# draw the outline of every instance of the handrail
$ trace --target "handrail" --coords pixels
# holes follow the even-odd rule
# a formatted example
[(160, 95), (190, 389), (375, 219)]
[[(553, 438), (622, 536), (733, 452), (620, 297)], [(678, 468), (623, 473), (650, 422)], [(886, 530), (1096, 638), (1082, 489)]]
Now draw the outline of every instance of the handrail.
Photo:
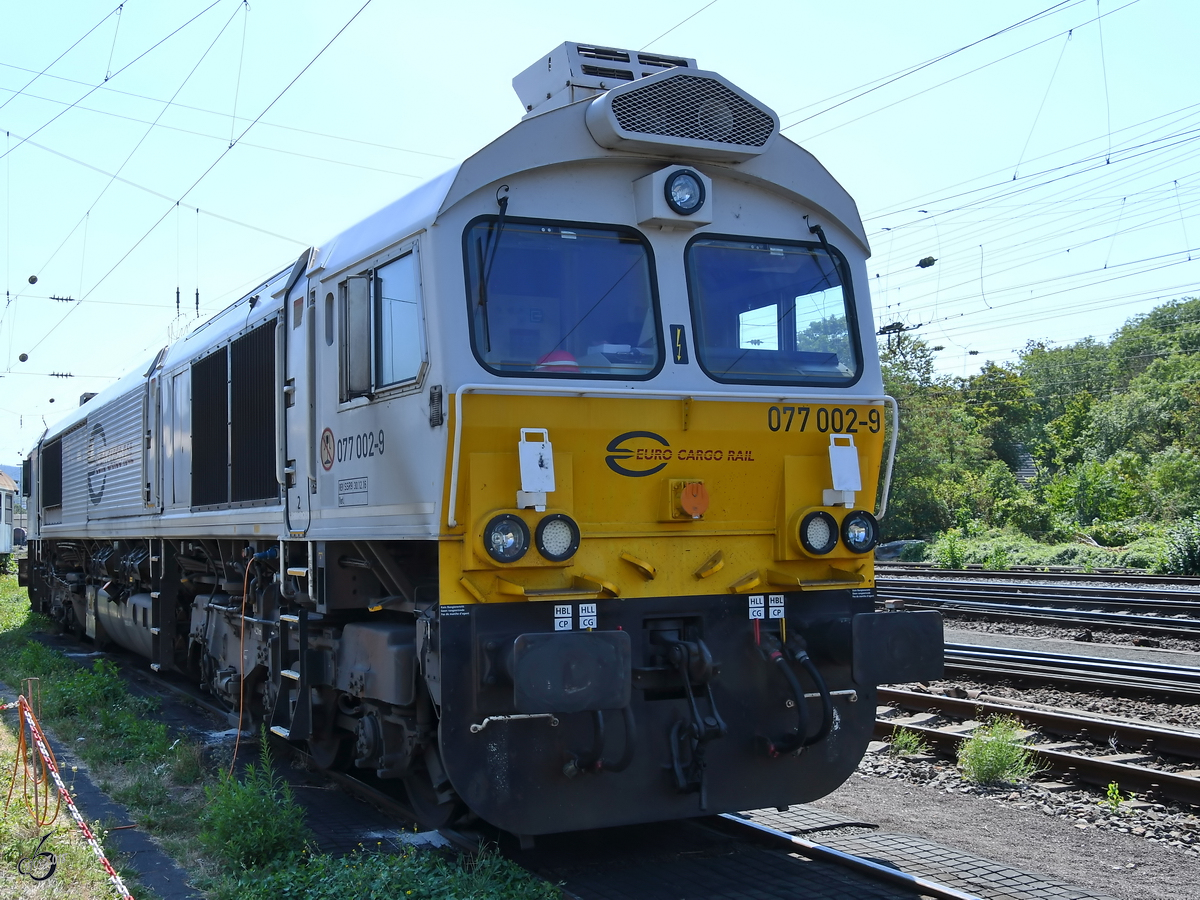
[(891, 437), (889, 443), (888, 457), (885, 472), (884, 483), (878, 501), (878, 510), (876, 514), (877, 520), (882, 520), (886, 513), (892, 476), (899, 429), (899, 412), (897, 400), (888, 395), (884, 395), (882, 399), (884, 403), (891, 406), (893, 417), (893, 424)]
[[(628, 397), (632, 394), (644, 399), (684, 399), (745, 400), (791, 402), (798, 400), (812, 400), (818, 402), (837, 402), (838, 398), (816, 397), (811, 398), (783, 393), (765, 393), (667, 390), (653, 389), (644, 391), (625, 388), (610, 388), (499, 384), (493, 383), (468, 383), (459, 386), (455, 394), (454, 433), (449, 495), (446, 516), (447, 526), (452, 528), (458, 525), (455, 514), (461, 457), (461, 445), (463, 429), (462, 410), (463, 396), (468, 393), (529, 394), (543, 394), (567, 396), (613, 396)], [(891, 405), (894, 425), (889, 448), (884, 488), (877, 518), (882, 519), (886, 509), (894, 459), (899, 418), (897, 401), (887, 395), (848, 398), (847, 402), (885, 403)]]

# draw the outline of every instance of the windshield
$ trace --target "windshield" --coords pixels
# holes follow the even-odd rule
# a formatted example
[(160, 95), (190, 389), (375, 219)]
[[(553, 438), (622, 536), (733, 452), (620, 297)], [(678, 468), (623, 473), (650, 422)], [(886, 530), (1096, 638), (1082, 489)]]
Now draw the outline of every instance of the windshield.
[(692, 241), (687, 250), (687, 269), (699, 362), (710, 376), (720, 382), (783, 384), (853, 384), (860, 374), (851, 295), (841, 276), (840, 257), (833, 257), (819, 245), (750, 240), (701, 238)]
[(464, 234), (473, 347), (483, 365), (498, 374), (644, 379), (658, 371), (663, 357), (649, 247), (635, 231), (610, 227), (579, 227), (527, 221), (489, 217), (474, 221)]

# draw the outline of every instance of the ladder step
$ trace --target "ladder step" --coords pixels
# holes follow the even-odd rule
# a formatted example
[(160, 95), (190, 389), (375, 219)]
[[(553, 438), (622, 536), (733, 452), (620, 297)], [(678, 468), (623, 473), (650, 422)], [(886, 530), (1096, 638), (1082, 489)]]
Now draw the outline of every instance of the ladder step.
[(290, 614), (281, 614), (279, 617), (279, 621), (286, 624), (293, 625), (300, 623), (298, 615)]
[(286, 570), (287, 576), (300, 577), (307, 577), (308, 573), (307, 567), (290, 567)]
[(298, 681), (300, 680), (300, 674), (297, 670), (291, 669), (283, 669), (280, 674), (283, 677)]
[(159, 635), (160, 633), (160, 628), (156, 627), (151, 627), (150, 631), (152, 635)]
[(290, 739), (290, 734), (289, 730), (281, 726), (272, 726), (270, 730), (272, 734), (274, 734), (286, 740)]

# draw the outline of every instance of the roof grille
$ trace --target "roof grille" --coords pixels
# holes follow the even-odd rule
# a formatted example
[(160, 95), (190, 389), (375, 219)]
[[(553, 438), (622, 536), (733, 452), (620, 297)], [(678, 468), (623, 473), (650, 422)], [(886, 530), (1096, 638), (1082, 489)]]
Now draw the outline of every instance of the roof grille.
[(658, 55), (641, 53), (637, 53), (638, 60), (642, 66), (664, 68), (681, 67), (685, 68), (689, 66), (688, 59), (668, 57)]
[(631, 89), (612, 98), (612, 110), (621, 129), (628, 132), (762, 149), (775, 132), (776, 121), (770, 113), (754, 105), (715, 79), (683, 74), (679, 74), (656, 81), (638, 89)]
[(582, 74), (601, 78), (606, 78), (618, 80), (630, 81), (634, 80), (634, 75), (632, 71), (607, 67), (603, 67), (590, 65), (582, 65), (581, 70)]
[(589, 58), (626, 63), (630, 63), (630, 56), (628, 52), (611, 48), (577, 45), (576, 50), (579, 56)]

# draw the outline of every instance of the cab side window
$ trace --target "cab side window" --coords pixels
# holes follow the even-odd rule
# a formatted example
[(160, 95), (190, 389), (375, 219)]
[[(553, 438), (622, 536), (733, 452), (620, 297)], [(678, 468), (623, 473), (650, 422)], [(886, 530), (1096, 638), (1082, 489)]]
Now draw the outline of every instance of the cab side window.
[(374, 383), (377, 388), (414, 379), (419, 375), (423, 362), (422, 333), (415, 254), (410, 252), (404, 256), (376, 269), (374, 281), (376, 331)]
[(361, 274), (348, 277), (341, 285), (342, 328), (343, 338), (341, 349), (341, 399), (345, 401), (361, 396), (373, 397), (380, 390), (419, 381), (427, 359), (420, 291), (419, 269), (416, 245), (404, 249), (401, 255)]

